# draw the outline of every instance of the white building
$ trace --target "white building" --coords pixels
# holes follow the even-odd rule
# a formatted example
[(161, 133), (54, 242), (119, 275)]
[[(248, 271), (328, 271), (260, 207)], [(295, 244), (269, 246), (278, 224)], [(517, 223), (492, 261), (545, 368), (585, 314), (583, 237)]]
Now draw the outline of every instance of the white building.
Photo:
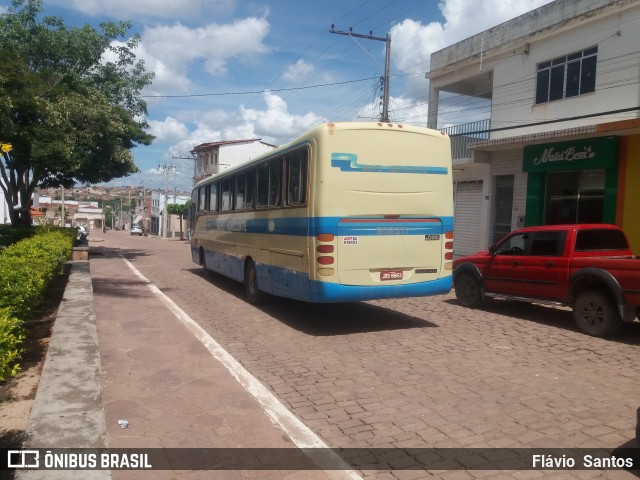
[[(640, 152), (640, 0), (558, 0), (436, 52), (431, 55), (429, 127), (442, 129), (451, 135), (454, 156), (455, 226), (455, 256), (465, 255), (486, 248), (506, 233), (521, 226), (564, 223), (600, 222), (618, 224), (626, 231), (635, 253), (640, 253)], [(484, 99), (490, 110), (487, 120), (447, 128), (445, 112), (450, 103), (462, 104), (465, 99), (474, 101), (474, 106)]]
[(10, 220), (8, 211), (8, 207), (4, 193), (4, 192), (0, 191), (0, 224), (3, 224), (10, 223)]
[[(165, 205), (175, 204), (182, 205), (186, 204), (191, 198), (189, 195), (181, 195), (156, 191), (151, 191), (151, 234), (163, 237), (173, 237), (180, 236), (180, 216), (168, 214), (165, 217)], [(185, 233), (187, 227), (183, 219), (182, 226), (182, 232)]]
[(204, 143), (197, 146), (190, 152), (196, 159), (194, 178), (196, 183), (206, 177), (217, 173), (227, 168), (247, 161), (261, 154), (276, 148), (276, 146), (264, 142), (258, 138), (257, 139), (235, 140)]
[(103, 209), (98, 206), (97, 202), (89, 202), (87, 203), (80, 203), (73, 216), (73, 225), (81, 225), (90, 230), (95, 229), (102, 229), (104, 224), (104, 216)]

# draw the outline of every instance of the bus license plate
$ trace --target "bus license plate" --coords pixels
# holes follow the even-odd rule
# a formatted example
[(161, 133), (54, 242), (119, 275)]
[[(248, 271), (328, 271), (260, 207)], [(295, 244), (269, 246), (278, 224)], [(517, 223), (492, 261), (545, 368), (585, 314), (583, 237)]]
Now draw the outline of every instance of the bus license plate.
[(380, 272), (380, 279), (381, 281), (392, 280), (402, 280), (403, 276), (403, 271), (401, 270), (386, 270)]

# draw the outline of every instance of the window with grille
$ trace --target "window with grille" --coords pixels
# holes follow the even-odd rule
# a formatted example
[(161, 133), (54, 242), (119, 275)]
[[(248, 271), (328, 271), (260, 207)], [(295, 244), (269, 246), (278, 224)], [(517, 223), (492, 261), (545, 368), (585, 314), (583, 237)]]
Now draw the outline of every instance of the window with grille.
[(598, 47), (596, 46), (578, 52), (538, 64), (537, 73), (536, 98), (536, 104), (545, 103), (588, 93), (595, 92), (595, 86), (597, 59)]

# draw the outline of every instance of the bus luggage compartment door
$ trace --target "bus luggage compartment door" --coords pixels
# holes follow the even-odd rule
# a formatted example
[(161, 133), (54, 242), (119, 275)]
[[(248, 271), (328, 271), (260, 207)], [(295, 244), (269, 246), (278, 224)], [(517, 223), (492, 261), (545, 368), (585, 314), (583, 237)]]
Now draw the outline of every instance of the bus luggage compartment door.
[(439, 278), (443, 259), (443, 242), (445, 241), (440, 220), (432, 218), (412, 218), (349, 218), (341, 219), (338, 224), (337, 271), (340, 283), (351, 285), (382, 285), (405, 284), (429, 281)]

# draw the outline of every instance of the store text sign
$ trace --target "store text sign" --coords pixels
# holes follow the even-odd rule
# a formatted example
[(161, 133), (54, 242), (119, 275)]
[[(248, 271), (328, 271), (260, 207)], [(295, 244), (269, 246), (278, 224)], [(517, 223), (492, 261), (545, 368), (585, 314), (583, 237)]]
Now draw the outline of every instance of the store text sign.
[(523, 160), (523, 171), (528, 172), (592, 169), (606, 168), (616, 165), (618, 161), (618, 137), (599, 137), (585, 140), (576, 140), (572, 142), (560, 142), (551, 144), (533, 145), (524, 147)]

